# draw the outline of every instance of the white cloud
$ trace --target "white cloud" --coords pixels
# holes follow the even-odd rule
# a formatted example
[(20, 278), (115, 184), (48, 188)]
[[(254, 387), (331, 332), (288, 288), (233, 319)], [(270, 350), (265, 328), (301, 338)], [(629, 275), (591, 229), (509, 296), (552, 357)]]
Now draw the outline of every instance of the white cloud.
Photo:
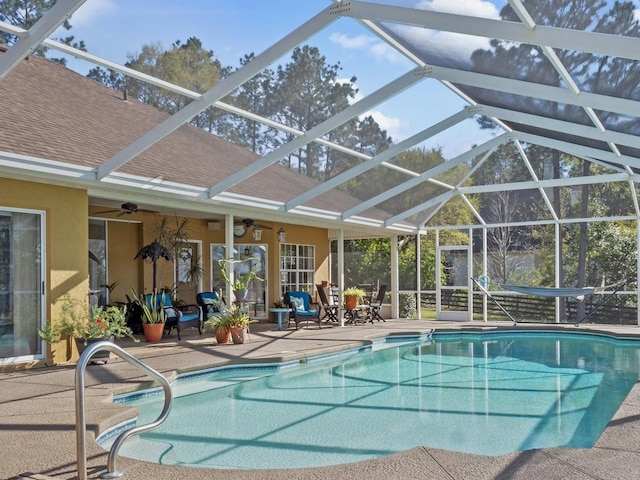
[(400, 119), (396, 117), (389, 117), (379, 111), (370, 111), (360, 117), (361, 119), (370, 115), (374, 119), (381, 129), (386, 130), (387, 134), (396, 142), (405, 138), (407, 136), (402, 131), (402, 123)]
[(433, 11), (479, 17), (496, 19), (500, 18), (498, 10), (494, 4), (488, 1), (482, 0), (459, 0), (455, 1), (449, 0), (421, 0), (416, 6), (416, 8)]
[(376, 42), (376, 38), (371, 36), (363, 35), (359, 35), (354, 37), (350, 37), (345, 34), (339, 33), (334, 33), (330, 35), (330, 41), (339, 45), (346, 49), (361, 49), (368, 48), (372, 43)]
[(367, 52), (380, 61), (384, 60), (393, 63), (397, 63), (402, 61), (404, 57), (388, 45), (375, 37), (367, 35), (360, 35), (353, 37), (340, 33), (334, 33), (329, 36), (330, 41), (338, 45), (346, 50), (358, 50)]
[(118, 7), (113, 0), (92, 0), (84, 3), (72, 16), (70, 20), (73, 27), (86, 27), (94, 24), (96, 20), (102, 16), (109, 15), (117, 11)]

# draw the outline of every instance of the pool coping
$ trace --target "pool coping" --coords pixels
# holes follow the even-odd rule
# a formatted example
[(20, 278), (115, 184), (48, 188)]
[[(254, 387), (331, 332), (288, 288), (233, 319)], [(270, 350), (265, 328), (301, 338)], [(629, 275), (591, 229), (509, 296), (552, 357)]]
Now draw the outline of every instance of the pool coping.
[[(636, 478), (640, 467), (640, 386), (636, 383), (594, 447), (590, 449), (547, 449), (522, 452), (496, 457), (486, 457), (421, 447), (404, 452), (359, 463), (309, 469), (273, 470), (210, 470), (160, 465), (118, 457), (117, 465), (128, 477), (141, 480), (162, 478), (207, 479), (291, 479), (304, 477), (313, 479), (364, 478), (371, 480), (379, 478), (424, 478), (424, 471), (432, 472), (430, 478), (559, 478)], [(307, 329), (286, 332), (252, 331), (252, 340), (244, 346), (214, 346), (196, 335), (153, 349), (134, 344), (125, 348), (133, 354), (144, 351), (143, 359), (172, 379), (179, 374), (236, 363), (270, 363), (294, 360), (371, 344), (375, 339), (392, 334), (423, 334), (434, 328), (439, 332), (476, 332), (522, 330), (580, 331), (619, 338), (640, 338), (640, 327), (519, 324), (515, 326), (503, 324), (393, 320), (383, 324), (318, 330)], [(64, 366), (48, 369), (0, 374), (5, 387), (15, 386), (15, 398), (9, 402), (11, 407), (19, 408), (25, 416), (4, 422), (9, 428), (0, 428), (0, 435), (8, 460), (0, 462), (0, 475), (5, 474), (4, 478), (20, 478), (19, 472), (34, 472), (67, 479), (75, 476), (75, 439), (73, 409), (68, 405), (73, 394), (72, 382), (73, 368)], [(109, 404), (114, 394), (132, 392), (150, 385), (122, 361), (110, 362), (106, 368), (89, 368), (92, 384), (87, 390), (87, 407), (88, 429), (95, 435), (131, 416), (130, 408)], [(38, 435), (42, 441), (37, 458), (27, 454), (20, 445), (20, 439), (33, 445), (29, 426), (42, 425), (46, 420), (61, 427)], [(95, 478), (105, 467), (107, 454), (89, 437), (89, 478)], [(21, 399), (19, 390), (29, 383), (44, 390), (42, 397), (24, 391)], [(42, 409), (43, 397), (50, 408)]]

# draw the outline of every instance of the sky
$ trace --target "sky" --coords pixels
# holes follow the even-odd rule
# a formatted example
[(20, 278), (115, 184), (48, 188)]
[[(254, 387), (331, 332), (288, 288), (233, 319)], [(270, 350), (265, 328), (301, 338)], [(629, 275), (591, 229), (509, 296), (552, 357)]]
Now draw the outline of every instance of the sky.
[[(69, 19), (73, 28), (63, 35), (73, 34), (77, 40), (83, 40), (89, 53), (123, 64), (129, 55), (139, 52), (144, 44), (159, 42), (168, 49), (175, 40), (185, 41), (192, 36), (199, 38), (205, 48), (211, 50), (224, 66), (239, 67), (239, 59), (252, 52), (257, 55), (332, 3), (327, 0), (235, 0), (231, 1), (213, 0), (88, 0)], [(351, 18), (341, 17), (322, 31), (308, 39), (307, 43), (318, 48), (330, 64), (341, 63), (340, 75), (347, 79), (355, 76), (360, 99), (410, 70), (416, 66)], [(436, 80), (427, 79), (368, 112), (396, 143), (461, 110), (467, 104)], [(473, 49), (489, 47), (487, 39), (402, 26), (416, 42), (429, 44), (434, 52), (443, 52), (461, 61), (466, 61)], [(451, 158), (488, 139), (498, 132), (481, 131), (474, 120), (468, 120), (421, 145), (428, 148), (441, 147), (446, 158)], [(499, 19), (499, 12), (507, 0), (395, 0), (398, 5)], [(67, 65), (85, 75), (93, 65), (70, 59)], [(290, 62), (290, 51), (281, 61)]]

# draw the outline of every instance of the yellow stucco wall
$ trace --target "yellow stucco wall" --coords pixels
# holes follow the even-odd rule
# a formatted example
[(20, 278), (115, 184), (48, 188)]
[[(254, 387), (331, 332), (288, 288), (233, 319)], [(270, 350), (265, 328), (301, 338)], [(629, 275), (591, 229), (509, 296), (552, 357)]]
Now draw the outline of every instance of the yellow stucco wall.
[[(85, 190), (24, 181), (0, 178), (0, 207), (21, 208), (45, 212), (45, 256), (46, 266), (45, 285), (46, 323), (55, 322), (59, 307), (54, 302), (68, 293), (76, 299), (86, 299), (88, 292), (88, 196)], [(153, 241), (157, 233), (157, 214), (135, 214), (127, 218), (128, 222), (108, 221), (108, 262), (109, 282), (119, 281), (112, 295), (111, 302), (125, 301), (133, 286), (139, 291), (150, 290), (152, 283), (152, 265), (133, 258), (141, 247)], [(261, 241), (254, 241), (250, 234), (235, 241), (245, 244), (259, 243), (268, 245), (269, 276), (268, 281), (268, 300), (270, 304), (279, 297), (279, 245), (276, 232), (282, 225), (287, 233), (286, 243), (316, 245), (316, 282), (329, 278), (327, 229), (276, 223), (261, 222), (273, 228), (263, 230)], [(189, 224), (190, 239), (202, 241), (202, 263), (205, 274), (201, 289), (210, 290), (210, 244), (225, 242), (224, 221), (218, 230), (209, 229), (207, 220), (190, 219)], [(77, 359), (77, 351), (71, 342), (63, 341), (53, 345), (46, 345), (47, 358), (45, 363), (62, 363)], [(159, 270), (158, 286), (170, 285), (172, 281), (170, 262), (163, 262)], [(95, 216), (96, 209), (90, 211)]]
[[(87, 194), (85, 190), (53, 186), (48, 184), (36, 183), (0, 178), (0, 206), (44, 211), (46, 215), (45, 234), (46, 245), (44, 258), (46, 262), (45, 290), (46, 322), (55, 321), (58, 308), (51, 303), (68, 293), (77, 298), (86, 298), (88, 291), (88, 247)], [(73, 351), (66, 341), (47, 347), (47, 363), (60, 363), (68, 360)]]
[(133, 258), (142, 246), (142, 224), (126, 222), (107, 222), (108, 274), (110, 283), (118, 282), (110, 297), (110, 303), (120, 302), (125, 303), (127, 294), (131, 298), (131, 290), (133, 286), (139, 291), (142, 280), (141, 276), (140, 263)]

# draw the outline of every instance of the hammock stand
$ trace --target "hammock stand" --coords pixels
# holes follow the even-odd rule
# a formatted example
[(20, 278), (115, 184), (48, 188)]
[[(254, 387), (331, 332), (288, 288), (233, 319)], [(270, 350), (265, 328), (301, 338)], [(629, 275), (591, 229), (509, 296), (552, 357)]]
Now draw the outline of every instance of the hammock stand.
[[(574, 297), (578, 298), (593, 294), (596, 289), (595, 287), (558, 288), (540, 287), (533, 287), (507, 284), (503, 285), (499, 284), (500, 288), (518, 293), (533, 296), (548, 297)], [(615, 289), (598, 303), (581, 319), (575, 323), (576, 328), (581, 323), (592, 315), (622, 289), (627, 284), (626, 280), (613, 285)], [(518, 322), (498, 301), (491, 294), (479, 280), (471, 276), (472, 280), (484, 294), (496, 304), (501, 311), (507, 315), (509, 319), (517, 326)]]

